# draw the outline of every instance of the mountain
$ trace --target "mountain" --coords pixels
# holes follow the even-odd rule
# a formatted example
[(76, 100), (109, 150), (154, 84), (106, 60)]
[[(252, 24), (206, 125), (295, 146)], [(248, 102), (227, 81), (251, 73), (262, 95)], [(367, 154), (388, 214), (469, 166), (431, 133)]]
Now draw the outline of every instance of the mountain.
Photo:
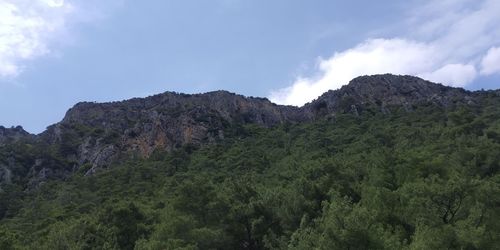
[(337, 90), (329, 91), (301, 107), (276, 105), (264, 98), (246, 97), (224, 91), (190, 95), (168, 92), (148, 97), (108, 103), (79, 103), (69, 110), (63, 119), (38, 135), (29, 134), (20, 127), (0, 128), (0, 249), (497, 249), (500, 244), (500, 153), (500, 90), (472, 91), (440, 85), (416, 77), (385, 74), (359, 77)]
[[(32, 187), (50, 177), (64, 178), (79, 170), (91, 174), (111, 164), (124, 156), (133, 154), (142, 157), (149, 157), (156, 151), (169, 151), (187, 145), (198, 146), (219, 141), (237, 127), (246, 124), (254, 124), (265, 127), (270, 127), (286, 123), (301, 123), (326, 118), (331, 118), (340, 113), (352, 113), (358, 115), (363, 112), (381, 112), (387, 115), (393, 110), (402, 108), (409, 112), (417, 105), (430, 104), (445, 108), (458, 104), (476, 105), (481, 97), (496, 92), (470, 92), (462, 89), (449, 87), (427, 81), (416, 77), (385, 74), (385, 75), (364, 76), (356, 78), (338, 90), (330, 90), (315, 100), (301, 107), (285, 106), (275, 104), (264, 98), (245, 97), (225, 91), (219, 91), (192, 95), (169, 92), (144, 98), (136, 98), (119, 102), (101, 103), (82, 102), (77, 104), (67, 112), (62, 121), (51, 126), (39, 135), (30, 135), (20, 127), (8, 129), (0, 128), (0, 142), (15, 142), (21, 138), (31, 140), (35, 144), (48, 148), (54, 152), (33, 155), (32, 166), (24, 166)], [(0, 160), (5, 172), (15, 164), (14, 157), (7, 157), (11, 161)], [(59, 159), (47, 159), (46, 155), (57, 155)]]
[(443, 107), (459, 104), (464, 104), (473, 105), (477, 96), (482, 94), (479, 92), (470, 92), (463, 89), (449, 87), (433, 83), (414, 76), (398, 76), (386, 74), (384, 75), (362, 76), (352, 80), (349, 84), (342, 87), (338, 90), (330, 90), (311, 103), (305, 105), (304, 109), (312, 111), (321, 114), (325, 114), (341, 112), (356, 112), (360, 109), (371, 107), (384, 113), (390, 113), (390, 108), (403, 108), (410, 112), (415, 105), (432, 104)]

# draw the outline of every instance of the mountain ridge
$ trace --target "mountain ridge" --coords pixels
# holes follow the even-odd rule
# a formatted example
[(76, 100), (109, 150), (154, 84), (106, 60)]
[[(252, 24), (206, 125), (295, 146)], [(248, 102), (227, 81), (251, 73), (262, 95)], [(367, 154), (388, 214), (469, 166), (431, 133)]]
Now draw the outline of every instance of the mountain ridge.
[[(331, 96), (339, 97), (339, 93), (344, 94), (353, 90), (358, 90), (368, 86), (373, 90), (378, 88), (373, 86), (374, 83), (378, 85), (388, 83), (383, 81), (393, 78), (388, 82), (391, 84), (397, 84), (402, 82), (394, 82), (394, 79), (398, 80), (403, 80), (403, 84), (418, 82), (433, 86), (440, 91), (449, 91), (457, 93), (460, 92), (468, 97), (483, 92), (497, 92), (500, 90), (483, 90), (471, 91), (458, 87), (447, 86), (422, 79), (418, 77), (409, 75), (378, 74), (380, 75), (369, 75), (359, 76), (351, 80), (350, 82), (335, 90), (329, 90), (325, 92), (312, 101), (308, 102), (301, 106), (277, 104), (265, 97), (246, 96), (225, 90), (216, 90), (202, 93), (188, 94), (179, 92), (169, 91), (144, 97), (137, 97), (116, 101), (102, 102), (84, 101), (76, 103), (73, 107), (69, 108), (61, 122), (63, 122), (73, 110), (81, 108), (93, 108), (101, 106), (132, 104), (139, 102), (147, 103), (155, 99), (175, 96), (180, 97), (194, 98), (201, 97), (216, 97), (221, 95), (238, 97), (246, 99), (263, 101), (268, 102), (272, 105), (284, 107), (304, 109), (313, 106), (319, 102), (326, 99), (331, 99)], [(29, 134), (37, 136), (43, 134), (45, 130), (37, 134), (29, 133)], [(21, 125), (13, 126), (10, 128), (22, 128), (22, 124)], [(49, 126), (49, 127), (58, 124), (56, 123)], [(364, 104), (364, 102), (360, 102), (360, 104)], [(0, 125), (5, 129), (10, 129), (4, 127)], [(402, 103), (394, 103), (398, 104)]]
[[(205, 97), (225, 95), (269, 102), (271, 105), (303, 109), (312, 106), (325, 99), (331, 99), (331, 96), (342, 96), (337, 93), (344, 94), (349, 91), (362, 89), (360, 87), (364, 87), (369, 86), (371, 90), (378, 88), (373, 86), (373, 84), (380, 84), (389, 79), (390, 84), (398, 84), (401, 79), (404, 84), (415, 82), (423, 83), (427, 85), (435, 86), (439, 91), (449, 91), (457, 93), (460, 92), (465, 96), (472, 96), (482, 92), (493, 93), (499, 92), (500, 90), (481, 90), (471, 91), (458, 87), (453, 87), (440, 84), (425, 80), (415, 76), (407, 75), (380, 74), (378, 75), (369, 75), (359, 76), (353, 79), (347, 84), (336, 90), (329, 90), (325, 92), (312, 101), (308, 102), (301, 106), (290, 105), (286, 105), (274, 103), (265, 97), (261, 97), (247, 96), (224, 90), (218, 90), (200, 93), (188, 94), (179, 92), (169, 91), (144, 97), (135, 97), (127, 99), (115, 101), (103, 102), (83, 101), (77, 103), (67, 111), (61, 122), (65, 120), (71, 111), (83, 107), (90, 108), (102, 105), (106, 106), (110, 105), (131, 104), (139, 102), (147, 103), (148, 101), (164, 97), (170, 97), (174, 96), (183, 97)], [(39, 135), (45, 132), (45, 130), (37, 134), (27, 132), (32, 135)], [(12, 126), (13, 127), (22, 127), (22, 125)], [(49, 126), (55, 125), (56, 123)]]
[[(0, 142), (5, 141), (15, 142), (22, 138), (51, 150), (59, 159), (46, 159), (42, 156), (35, 154), (30, 162), (31, 166), (23, 166), (33, 186), (36, 186), (51, 176), (69, 176), (76, 171), (82, 171), (89, 175), (109, 166), (123, 155), (136, 155), (147, 158), (157, 151), (170, 151), (188, 145), (198, 146), (223, 140), (229, 131), (246, 124), (253, 124), (264, 127), (270, 127), (282, 124), (310, 122), (319, 119), (334, 119), (337, 114), (349, 113), (358, 116), (366, 112), (389, 114), (394, 110), (403, 109), (408, 113), (419, 105), (436, 105), (445, 109), (458, 105), (478, 105), (481, 96), (491, 94), (500, 96), (498, 91), (469, 91), (430, 82), (414, 76), (401, 76), (384, 74), (378, 75), (357, 77), (339, 89), (328, 91), (316, 99), (300, 107), (275, 104), (266, 98), (248, 97), (226, 91), (214, 91), (201, 94), (187, 94), (168, 92), (143, 98), (134, 98), (122, 101), (101, 103), (85, 102), (78, 103), (68, 110), (61, 121), (48, 127), (45, 131), (37, 135), (26, 134), (22, 128), (2, 129), (0, 133)], [(12, 158), (3, 169), (20, 168)], [(54, 165), (60, 166), (55, 171)]]
[(20, 127), (0, 128), (0, 135), (7, 139), (0, 146), (0, 249), (346, 249), (496, 249), (500, 242), (500, 210), (500, 91), (469, 91), (442, 86), (409, 76), (378, 75), (359, 78), (337, 91), (330, 91), (303, 107), (286, 107), (274, 104), (265, 99), (252, 99), (222, 91), (199, 95), (161, 94), (152, 98), (104, 104), (80, 103), (70, 110), (64, 119), (39, 136), (30, 136)]

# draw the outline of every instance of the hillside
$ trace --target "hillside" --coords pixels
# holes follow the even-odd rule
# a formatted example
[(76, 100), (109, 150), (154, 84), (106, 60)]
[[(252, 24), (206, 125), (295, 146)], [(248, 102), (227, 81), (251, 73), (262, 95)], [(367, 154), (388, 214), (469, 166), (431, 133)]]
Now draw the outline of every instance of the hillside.
[(500, 91), (468, 91), (429, 82), (413, 76), (387, 75), (357, 77), (340, 89), (328, 92), (302, 107), (276, 105), (266, 99), (247, 97), (222, 91), (191, 95), (168, 92), (154, 96), (109, 103), (79, 103), (69, 110), (62, 121), (49, 127), (40, 135), (30, 135), (20, 127), (0, 129), (0, 249), (398, 249), (493, 249), (500, 244), (500, 154)]
[(402, 108), (409, 112), (414, 106), (430, 104), (450, 109), (458, 104), (471, 106), (476, 105), (484, 96), (495, 95), (496, 92), (469, 92), (462, 89), (447, 87), (410, 76), (387, 75), (381, 75), (358, 77), (339, 90), (326, 92), (316, 100), (301, 107), (284, 106), (273, 104), (267, 99), (246, 97), (224, 91), (220, 91), (191, 95), (168, 92), (153, 96), (109, 103), (79, 103), (69, 110), (62, 121), (51, 126), (39, 135), (29, 135), (20, 127), (1, 130), (0, 143), (10, 137), (13, 143), (23, 139), (43, 150), (31, 153), (30, 163), (17, 164), (15, 154), (10, 156), (10, 163), (2, 163), (11, 173), (15, 167), (24, 171), (14, 171), (15, 176), (29, 183), (29, 189), (48, 179), (59, 179), (69, 177), (77, 170), (91, 174), (123, 158), (132, 155), (148, 158), (155, 151), (171, 151), (185, 145), (198, 146), (219, 141), (229, 134), (233, 133), (236, 127), (246, 124), (254, 124), (267, 127), (288, 123), (302, 123), (333, 117), (338, 114), (351, 113), (357, 115), (363, 112), (380, 112), (387, 114), (394, 110)]

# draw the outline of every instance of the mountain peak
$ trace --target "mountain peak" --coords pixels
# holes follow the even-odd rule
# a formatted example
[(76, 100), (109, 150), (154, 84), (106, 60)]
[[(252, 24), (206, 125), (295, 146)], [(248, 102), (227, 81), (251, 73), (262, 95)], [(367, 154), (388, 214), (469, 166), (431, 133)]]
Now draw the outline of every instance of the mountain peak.
[(368, 84), (372, 83), (381, 84), (398, 84), (396, 85), (405, 84), (419, 83), (422, 84), (432, 84), (436, 85), (436, 83), (431, 82), (423, 79), (416, 76), (408, 75), (399, 75), (387, 73), (386, 74), (364, 75), (353, 78), (348, 84)]
[(450, 87), (428, 81), (415, 76), (403, 75), (381, 74), (379, 75), (361, 76), (353, 79), (346, 85), (337, 90), (330, 90), (312, 102), (305, 105), (306, 108), (311, 109), (326, 108), (326, 112), (346, 112), (354, 108), (358, 109), (362, 106), (370, 106), (380, 108), (382, 112), (389, 112), (388, 107), (395, 106), (401, 106), (410, 111), (412, 106), (424, 103), (433, 103), (439, 106), (446, 107), (458, 102), (470, 104), (472, 101), (472, 93), (463, 89)]
[(395, 94), (419, 94), (422, 96), (427, 96), (453, 90), (465, 93), (466, 91), (459, 88), (455, 88), (436, 83), (431, 82), (415, 76), (405, 75), (381, 74), (380, 75), (360, 76), (353, 79), (345, 87), (363, 93), (371, 91), (375, 93), (384, 92), (388, 95)]

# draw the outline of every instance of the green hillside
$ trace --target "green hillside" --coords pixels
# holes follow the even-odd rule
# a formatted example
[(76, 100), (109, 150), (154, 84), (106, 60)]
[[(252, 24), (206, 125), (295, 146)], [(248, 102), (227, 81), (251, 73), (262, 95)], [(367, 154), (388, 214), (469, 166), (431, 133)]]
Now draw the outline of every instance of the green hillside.
[[(360, 115), (342, 114), (306, 123), (281, 125), (266, 129), (256, 125), (234, 125), (224, 140), (201, 146), (188, 145), (169, 153), (157, 151), (148, 160), (130, 155), (118, 163), (92, 176), (84, 176), (84, 170), (66, 180), (50, 180), (35, 190), (27, 191), (19, 183), (4, 184), (0, 193), (0, 249), (338, 249), (498, 249), (500, 242), (500, 101), (497, 96), (484, 97), (479, 105), (462, 105), (447, 109), (433, 105), (422, 105), (409, 112), (402, 109), (385, 115), (380, 112), (364, 112)], [(2, 151), (29, 153), (38, 149), (21, 141)]]

